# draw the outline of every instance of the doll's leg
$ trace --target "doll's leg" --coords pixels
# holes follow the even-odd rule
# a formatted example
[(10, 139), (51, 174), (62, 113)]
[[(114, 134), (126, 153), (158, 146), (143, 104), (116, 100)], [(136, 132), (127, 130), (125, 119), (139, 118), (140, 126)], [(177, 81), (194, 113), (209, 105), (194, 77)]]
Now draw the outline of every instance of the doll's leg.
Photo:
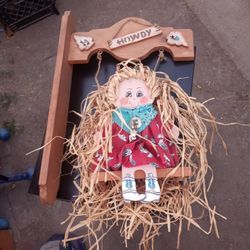
[(133, 167), (135, 168), (128, 168), (122, 167), (122, 188), (123, 200), (124, 198), (125, 202), (136, 201), (140, 201), (144, 199), (145, 198), (145, 194), (139, 194), (136, 190), (136, 184), (134, 176), (135, 171), (139, 168)]
[(146, 192), (146, 196), (144, 200), (141, 202), (158, 202), (160, 198), (160, 188), (157, 177), (156, 169), (154, 166), (146, 165), (148, 166), (144, 166), (143, 169), (145, 171), (146, 177), (145, 182)]

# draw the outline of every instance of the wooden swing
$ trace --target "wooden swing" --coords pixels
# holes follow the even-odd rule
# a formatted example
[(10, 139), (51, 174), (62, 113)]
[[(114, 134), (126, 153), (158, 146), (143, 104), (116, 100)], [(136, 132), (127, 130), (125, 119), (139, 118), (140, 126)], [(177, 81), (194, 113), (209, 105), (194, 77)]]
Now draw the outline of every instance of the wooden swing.
[[(42, 157), (41, 162), (41, 167), (39, 179), (39, 195), (43, 203), (52, 203), (56, 198), (59, 190), (64, 185), (62, 179), (65, 177), (62, 166), (62, 162), (64, 150), (64, 138), (68, 136), (72, 128), (67, 121), (73, 122), (69, 110), (80, 109), (81, 100), (91, 91), (93, 78), (97, 66), (96, 54), (101, 51), (103, 52), (103, 72), (100, 72), (100, 78), (104, 77), (104, 72), (109, 73), (114, 71), (114, 66), (117, 62), (131, 58), (137, 58), (145, 61), (145, 63), (152, 64), (152, 60), (148, 59), (153, 54), (157, 54), (159, 50), (169, 53), (167, 63), (169, 68), (172, 68), (173, 74), (173, 78), (188, 76), (188, 80), (182, 82), (182, 86), (188, 94), (191, 94), (194, 62), (194, 55), (193, 34), (190, 29), (180, 29), (176, 30), (170, 27), (162, 27), (156, 26), (140, 18), (126, 18), (118, 22), (109, 28), (93, 30), (89, 32), (75, 32), (74, 25), (74, 21), (70, 11), (66, 11), (62, 18), (56, 63), (47, 126)], [(158, 178), (163, 178), (167, 176), (173, 178), (181, 178), (190, 177), (192, 174), (191, 168), (172, 169), (157, 169)], [(121, 171), (113, 171), (112, 176), (107, 172), (98, 172), (98, 181), (105, 181), (117, 179), (121, 179)], [(166, 39), (172, 32), (176, 32), (185, 38), (185, 44), (172, 44)], [(135, 178), (144, 178), (144, 174), (139, 171)], [(83, 51), (81, 46), (91, 46), (90, 48)], [(81, 96), (76, 98), (71, 97), (76, 93)], [(78, 72), (81, 72), (83, 79), (78, 77)], [(70, 177), (70, 182), (73, 182), (73, 177)], [(94, 45), (90, 45), (94, 40)]]

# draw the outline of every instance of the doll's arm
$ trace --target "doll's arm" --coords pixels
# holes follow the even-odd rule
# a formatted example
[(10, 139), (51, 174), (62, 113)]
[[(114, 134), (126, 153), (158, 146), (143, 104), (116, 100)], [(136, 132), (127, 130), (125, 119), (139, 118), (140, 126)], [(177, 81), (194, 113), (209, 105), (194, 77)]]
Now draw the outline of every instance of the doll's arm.
[(101, 138), (103, 138), (103, 133), (100, 131), (96, 131), (98, 132), (95, 132), (94, 136), (94, 140), (97, 141)]
[(173, 125), (171, 129), (172, 132), (175, 139), (177, 139), (179, 136), (180, 132), (179, 128), (175, 125)]

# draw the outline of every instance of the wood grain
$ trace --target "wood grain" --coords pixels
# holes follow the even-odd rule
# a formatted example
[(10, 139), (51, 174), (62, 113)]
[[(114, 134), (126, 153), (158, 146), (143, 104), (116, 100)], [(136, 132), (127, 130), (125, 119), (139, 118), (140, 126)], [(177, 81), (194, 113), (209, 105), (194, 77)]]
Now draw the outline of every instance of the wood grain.
[(50, 106), (49, 110), (47, 127), (44, 145), (49, 144), (44, 147), (39, 182), (40, 198), (43, 203), (51, 203), (55, 200), (59, 186), (60, 181), (61, 165), (64, 147), (63, 140), (55, 137), (60, 136), (65, 137), (69, 104), (72, 73), (72, 65), (69, 64), (67, 60), (69, 50), (71, 34), (74, 30), (74, 21), (69, 11), (66, 11), (62, 18), (59, 40), (56, 63), (53, 82)]
[[(89, 62), (91, 56), (101, 50), (107, 52), (120, 61), (132, 58), (144, 59), (149, 56), (152, 52), (162, 49), (170, 53), (175, 61), (194, 61), (194, 51), (193, 34), (192, 30), (188, 29), (176, 29), (176, 30), (171, 27), (160, 27), (163, 31), (162, 35), (157, 36), (141, 41), (138, 43), (132, 44), (114, 49), (110, 49), (108, 42), (109, 41), (116, 37), (121, 37), (127, 35), (127, 34), (136, 32), (147, 27), (152, 26), (152, 24), (140, 18), (130, 17), (131, 18), (126, 18), (120, 21), (109, 28), (102, 29), (98, 29), (87, 32), (77, 32), (72, 35), (70, 43), (70, 47), (68, 59), (69, 63), (74, 64), (84, 64)], [(165, 37), (172, 31), (176, 31), (181, 32), (185, 39), (188, 44), (188, 47), (172, 45), (167, 44)], [(73, 35), (84, 36), (89, 36), (93, 38), (95, 43), (93, 47), (86, 51), (80, 51), (74, 39)]]

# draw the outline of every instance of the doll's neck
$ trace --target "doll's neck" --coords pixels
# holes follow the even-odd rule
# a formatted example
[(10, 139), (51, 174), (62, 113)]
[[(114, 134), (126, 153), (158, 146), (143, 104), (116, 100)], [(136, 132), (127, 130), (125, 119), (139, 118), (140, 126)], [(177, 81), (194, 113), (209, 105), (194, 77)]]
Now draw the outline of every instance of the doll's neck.
[(153, 109), (154, 110), (155, 110), (152, 104), (150, 103), (151, 104), (141, 105), (134, 108), (123, 107), (119, 107), (117, 110), (117, 111), (124, 112), (131, 114), (136, 114), (146, 112)]
[[(135, 108), (129, 108), (121, 107), (116, 110), (116, 112), (113, 112), (112, 119), (112, 120), (122, 128), (128, 132), (132, 129), (130, 125), (131, 123), (131, 119), (138, 118), (139, 118), (142, 125), (140, 127), (137, 132), (140, 132), (144, 130), (151, 122), (155, 117), (157, 115), (157, 111), (155, 109), (152, 104), (145, 104), (147, 105), (142, 105)], [(122, 118), (122, 120), (123, 118), (128, 126), (129, 124), (130, 129), (126, 127), (120, 117), (121, 114)]]

